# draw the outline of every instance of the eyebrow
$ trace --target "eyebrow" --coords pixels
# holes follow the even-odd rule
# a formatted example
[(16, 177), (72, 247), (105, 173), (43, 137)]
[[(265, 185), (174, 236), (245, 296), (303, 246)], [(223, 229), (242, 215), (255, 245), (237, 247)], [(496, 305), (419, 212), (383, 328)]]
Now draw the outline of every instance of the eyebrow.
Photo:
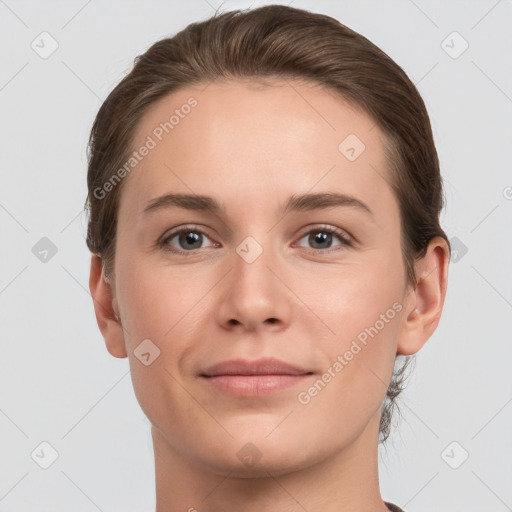
[[(326, 192), (322, 193), (317, 193), (295, 194), (289, 197), (282, 209), (284, 215), (292, 211), (299, 212), (336, 207), (354, 207), (371, 216), (374, 215), (370, 208), (362, 201), (352, 196), (339, 193)], [(210, 196), (193, 194), (169, 193), (150, 200), (142, 213), (145, 215), (164, 209), (172, 208), (172, 207), (196, 211), (208, 211), (215, 214), (220, 214), (225, 213), (225, 207), (214, 198)]]

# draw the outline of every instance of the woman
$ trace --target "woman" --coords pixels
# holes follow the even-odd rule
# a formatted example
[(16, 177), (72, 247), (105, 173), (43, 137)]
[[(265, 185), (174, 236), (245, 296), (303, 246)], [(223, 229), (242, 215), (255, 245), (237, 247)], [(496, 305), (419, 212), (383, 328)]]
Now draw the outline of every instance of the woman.
[(431, 336), (440, 320), (446, 292), (450, 244), (438, 221), (443, 202), (439, 165), (428, 116), (421, 96), (400, 67), (368, 40), (330, 17), (289, 7), (273, 5), (243, 12), (233, 11), (191, 25), (173, 37), (158, 41), (136, 60), (133, 70), (119, 83), (100, 108), (90, 137), (87, 206), (90, 212), (87, 242), (92, 253), (90, 283), (98, 325), (111, 355), (128, 358), (136, 397), (152, 425), (155, 462), (157, 511), (261, 511), (287, 510), (372, 512), (402, 509), (380, 496), (378, 472), (378, 444), (388, 438), (393, 404), (401, 389), (405, 365), (393, 371), (398, 358), (415, 354)]

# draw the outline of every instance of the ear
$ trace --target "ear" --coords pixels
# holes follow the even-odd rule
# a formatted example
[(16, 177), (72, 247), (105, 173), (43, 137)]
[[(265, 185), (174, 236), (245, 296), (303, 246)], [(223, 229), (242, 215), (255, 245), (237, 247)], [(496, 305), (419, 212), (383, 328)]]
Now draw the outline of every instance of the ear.
[(404, 300), (405, 310), (401, 328), (398, 339), (397, 354), (404, 355), (410, 355), (419, 351), (431, 336), (439, 324), (446, 294), (447, 285), (448, 267), (450, 256), (448, 245), (442, 237), (435, 237), (430, 243), (424, 257), (417, 261), (415, 265), (417, 278), (416, 285), (409, 290)]
[(105, 279), (102, 260), (98, 255), (93, 254), (91, 260), (89, 286), (94, 305), (95, 313), (97, 322), (106, 344), (107, 349), (112, 356), (119, 358), (127, 358), (126, 348), (124, 339), (123, 328), (120, 321), (116, 298), (111, 286)]

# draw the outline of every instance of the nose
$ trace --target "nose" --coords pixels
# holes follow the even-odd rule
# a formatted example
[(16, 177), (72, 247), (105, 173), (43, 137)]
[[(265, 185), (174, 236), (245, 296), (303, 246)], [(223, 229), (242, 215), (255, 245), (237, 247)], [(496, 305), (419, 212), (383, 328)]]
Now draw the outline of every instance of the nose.
[[(278, 258), (274, 257), (270, 248), (263, 247), (263, 251), (254, 260), (247, 256), (249, 251), (255, 251), (254, 246), (242, 246), (238, 252), (234, 251), (231, 259), (232, 267), (223, 284), (216, 312), (217, 321), (225, 329), (232, 330), (249, 331), (253, 332), (262, 329), (277, 331), (283, 330), (289, 325), (292, 308), (292, 295), (283, 283)], [(242, 249), (247, 249), (245, 254)]]

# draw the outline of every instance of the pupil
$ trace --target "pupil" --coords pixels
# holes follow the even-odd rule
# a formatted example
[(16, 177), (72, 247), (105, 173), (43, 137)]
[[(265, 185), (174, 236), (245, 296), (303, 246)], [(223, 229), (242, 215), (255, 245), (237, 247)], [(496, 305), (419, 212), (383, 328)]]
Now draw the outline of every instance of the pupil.
[[(201, 247), (200, 234), (191, 232), (188, 232), (184, 237), (184, 241), (183, 245), (186, 247), (194, 249), (199, 248)], [(183, 243), (183, 239), (179, 241)], [(193, 246), (195, 242), (196, 246)]]
[(327, 246), (328, 247), (330, 247), (331, 237), (332, 239), (332, 233), (318, 232), (314, 235), (312, 235), (313, 237), (313, 246), (315, 246), (319, 244), (324, 243), (327, 241), (329, 242)]

